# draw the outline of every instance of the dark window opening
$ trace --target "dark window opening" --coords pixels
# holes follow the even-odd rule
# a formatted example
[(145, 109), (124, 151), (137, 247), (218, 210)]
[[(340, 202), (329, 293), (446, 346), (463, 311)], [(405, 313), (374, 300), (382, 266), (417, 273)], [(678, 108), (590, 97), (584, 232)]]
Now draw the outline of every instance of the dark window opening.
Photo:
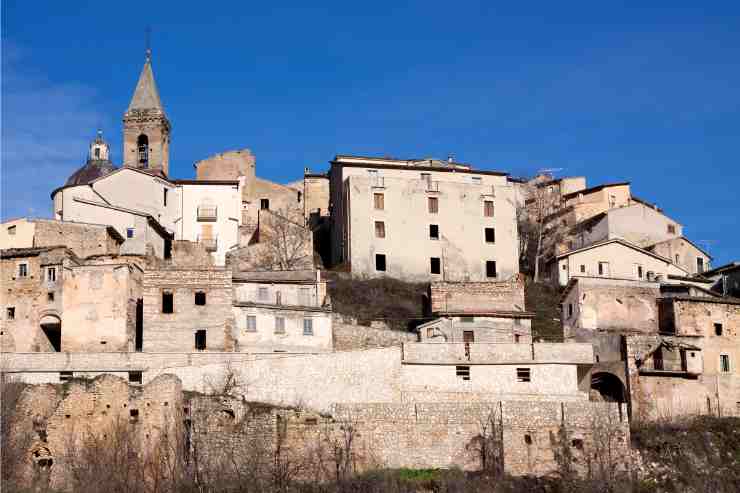
[(668, 224), (667, 227), (667, 232), (670, 234), (675, 234), (675, 225), (671, 224)]
[(59, 379), (62, 382), (71, 380), (74, 377), (73, 372), (69, 371), (62, 371), (64, 372), (60, 372)]
[(654, 370), (662, 370), (664, 369), (663, 360), (662, 348), (657, 348), (654, 352), (652, 356), (653, 358), (653, 366)]
[(475, 341), (475, 335), (474, 331), (470, 330), (466, 330), (464, 331), (463, 332), (463, 342), (466, 343), (474, 343)]
[(496, 262), (494, 261), (487, 261), (486, 264), (486, 276), (489, 278), (493, 278), (497, 277)]
[(19, 265), (18, 276), (21, 277), (27, 277), (28, 275), (28, 265), (24, 263), (20, 264)]
[(570, 303), (568, 305), (568, 317), (572, 317), (573, 313), (573, 305), (574, 304)]
[(576, 438), (577, 439), (573, 439), (571, 443), (573, 447), (579, 450), (582, 450), (584, 446), (584, 443), (582, 439)]
[(55, 282), (56, 280), (56, 268), (54, 267), (51, 267), (47, 268), (47, 280), (50, 282)]
[(201, 306), (206, 305), (206, 293), (201, 291), (197, 291), (199, 292), (195, 292), (195, 297), (194, 301), (195, 305)]
[(697, 261), (697, 272), (699, 273), (703, 273), (704, 271), (704, 263), (703, 258), (699, 258), (698, 256)]
[(270, 208), (270, 206), (269, 199), (264, 199), (264, 198), (260, 200), (260, 209), (263, 210), (269, 210)]
[(485, 228), (485, 241), (488, 243), (495, 243), (495, 232), (494, 228)]
[(430, 239), (433, 239), (438, 240), (439, 238), (439, 226), (435, 224), (431, 224), (430, 226), (429, 224), (429, 235)]
[(431, 257), (433, 258), (430, 258), (430, 262), (431, 274), (440, 274), (441, 272), (441, 265), (440, 258), (435, 257)]
[(137, 141), (138, 153), (138, 160), (140, 167), (145, 168), (149, 168), (149, 146), (148, 137), (143, 134), (138, 137)]
[(525, 434), (524, 436), (524, 440), (525, 444), (530, 445), (534, 442), (533, 441), (532, 438), (530, 434)]
[(165, 239), (164, 242), (164, 259), (169, 259), (171, 258), (172, 250), (172, 241), (169, 239)]
[(721, 323), (714, 323), (714, 327), (715, 335), (718, 336), (722, 336), (723, 332), (723, 324)]
[(469, 381), (470, 379), (470, 366), (456, 366), (456, 376), (460, 377), (462, 380)]
[(143, 372), (139, 371), (131, 371), (129, 372), (128, 373), (128, 377), (129, 383), (133, 383), (142, 384), (143, 380)]
[(376, 271), (382, 271), (380, 272), (386, 271), (386, 256), (383, 254), (376, 254), (375, 259), (375, 263)]
[(48, 292), (47, 294), (47, 298), (48, 302), (53, 302), (55, 298), (55, 293), (53, 292)]
[(140, 352), (143, 350), (143, 299), (137, 299), (136, 308), (135, 336), (135, 351)]
[(436, 197), (429, 197), (428, 200), (428, 212), (434, 214), (438, 213), (439, 207), (438, 202), (438, 198)]
[(134, 228), (127, 228), (126, 233), (127, 238), (134, 238), (135, 230)]
[(520, 382), (530, 382), (531, 380), (531, 373), (529, 368), (517, 368), (516, 371), (517, 377), (517, 381)]
[(195, 350), (205, 350), (207, 346), (206, 342), (206, 330), (202, 329), (195, 332)]
[(47, 325), (41, 325), (42, 330), (52, 348), (54, 352), (61, 352), (61, 326), (58, 324), (51, 324)]
[(7, 320), (14, 320), (15, 318), (15, 307), (7, 307), (6, 312), (6, 316)]
[(174, 309), (173, 292), (162, 292), (162, 313), (166, 313), (169, 314), (174, 313)]
[(375, 236), (378, 238), (385, 238), (386, 236), (385, 230), (385, 226), (384, 222), (380, 221), (375, 221)]
[(169, 189), (165, 188), (163, 190), (163, 204), (165, 207), (167, 206), (168, 190)]
[(586, 272), (586, 268), (584, 264), (580, 265), (580, 271), (581, 273), (585, 273)]
[(138, 421), (139, 415), (139, 410), (137, 409), (130, 409), (130, 421), (133, 422)]

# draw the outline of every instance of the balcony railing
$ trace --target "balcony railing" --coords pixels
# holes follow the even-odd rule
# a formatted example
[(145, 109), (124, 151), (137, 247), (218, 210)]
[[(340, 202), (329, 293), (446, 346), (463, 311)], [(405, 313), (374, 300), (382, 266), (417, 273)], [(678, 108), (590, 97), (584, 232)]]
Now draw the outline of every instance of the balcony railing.
[(218, 245), (217, 238), (205, 238), (199, 237), (198, 239), (198, 243), (202, 244), (204, 247), (206, 251), (213, 252), (217, 250), (218, 249)]
[(439, 192), (439, 181), (427, 181), (426, 184), (426, 191), (431, 192)]
[(197, 209), (197, 221), (217, 221), (217, 206), (199, 206)]
[(371, 187), (374, 188), (385, 188), (385, 186), (384, 177), (380, 176), (376, 177), (371, 178)]

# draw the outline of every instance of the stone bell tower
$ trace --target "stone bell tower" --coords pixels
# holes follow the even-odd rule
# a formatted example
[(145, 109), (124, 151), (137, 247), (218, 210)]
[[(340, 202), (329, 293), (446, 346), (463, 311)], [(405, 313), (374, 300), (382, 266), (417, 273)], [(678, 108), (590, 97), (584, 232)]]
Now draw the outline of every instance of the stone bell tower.
[(170, 124), (165, 114), (158, 92), (154, 78), (151, 63), (151, 50), (147, 49), (145, 62), (129, 106), (123, 117), (124, 128), (123, 161), (124, 166), (146, 169), (160, 172), (165, 178), (168, 174), (169, 157)]

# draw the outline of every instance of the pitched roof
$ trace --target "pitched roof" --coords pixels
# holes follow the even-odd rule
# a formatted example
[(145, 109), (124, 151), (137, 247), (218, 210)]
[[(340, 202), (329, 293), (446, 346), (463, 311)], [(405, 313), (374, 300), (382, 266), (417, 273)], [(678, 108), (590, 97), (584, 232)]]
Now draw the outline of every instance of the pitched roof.
[(585, 189), (573, 192), (563, 195), (563, 198), (568, 198), (577, 196), (580, 194), (587, 194), (599, 191), (603, 189), (618, 186), (623, 186), (630, 185), (630, 182), (618, 182), (616, 183), (612, 183), (604, 184)]
[(151, 60), (147, 58), (141, 73), (128, 109), (128, 111), (134, 110), (153, 109), (158, 109), (164, 111), (155, 82), (151, 65)]
[(646, 249), (653, 250), (656, 245), (669, 242), (674, 241), (678, 239), (685, 241), (704, 254), (711, 259), (712, 257), (708, 252), (697, 245), (686, 237), (684, 236), (678, 236), (678, 237), (666, 239), (652, 244), (645, 247)]
[[(669, 264), (675, 265), (670, 259), (662, 256), (651, 251), (642, 248), (634, 244), (620, 238), (615, 238), (594, 243), (587, 246), (565, 252), (554, 257), (554, 259), (558, 259), (569, 256), (572, 254), (606, 245), (612, 243), (618, 243), (624, 246), (635, 250), (663, 261)], [(683, 270), (681, 267), (677, 266)]]
[(740, 262), (735, 261), (721, 266), (716, 267), (710, 270), (706, 271), (701, 274), (704, 276), (712, 276), (718, 274), (735, 270), (740, 269)]

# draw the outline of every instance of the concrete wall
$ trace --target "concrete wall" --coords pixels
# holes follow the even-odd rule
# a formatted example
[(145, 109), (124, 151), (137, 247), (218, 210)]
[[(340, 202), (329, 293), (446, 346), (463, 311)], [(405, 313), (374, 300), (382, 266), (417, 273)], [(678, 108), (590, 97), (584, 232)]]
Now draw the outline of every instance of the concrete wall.
[[(332, 322), (331, 313), (327, 310), (306, 310), (296, 306), (241, 305), (232, 307), (236, 330), (236, 351), (306, 352), (330, 351), (332, 347)], [(312, 334), (306, 334), (304, 330), (304, 324), (307, 319), (311, 322)], [(248, 317), (254, 317), (256, 325), (255, 330), (250, 330), (248, 324)], [(278, 319), (282, 319), (282, 330), (279, 330)]]
[[(181, 196), (181, 220), (178, 224), (178, 231), (177, 238), (196, 242), (202, 239), (216, 239), (217, 249), (212, 253), (215, 265), (224, 265), (226, 252), (232, 248), (238, 246), (239, 240), (238, 232), (241, 218), (241, 206), (239, 186), (223, 184), (183, 184), (178, 186)], [(216, 220), (198, 220), (198, 207), (216, 209)]]
[[(143, 345), (144, 351), (162, 351), (190, 352), (195, 350), (195, 333), (199, 330), (206, 330), (207, 351), (233, 351), (234, 339), (233, 325), (231, 272), (223, 269), (194, 270), (188, 269), (147, 270), (143, 280), (143, 312), (144, 316)], [(173, 293), (174, 313), (168, 314), (162, 312), (162, 300), (163, 292)], [(195, 292), (206, 292), (206, 305), (195, 305)]]
[[(515, 189), (501, 176), (481, 175), (481, 185), (473, 184), (470, 174), (429, 171), (431, 187), (421, 177), (421, 171), (411, 168), (407, 170), (378, 170), (380, 181), (370, 177), (367, 168), (342, 168), (341, 182), (334, 176), (340, 172), (333, 169), (332, 187), (340, 186), (341, 192), (332, 191), (334, 240), (334, 262), (349, 261), (353, 274), (360, 276), (378, 277), (386, 275), (412, 281), (438, 281), (493, 280), (486, 277), (486, 261), (495, 261), (497, 265), (497, 279), (507, 279), (518, 272), (518, 244), (515, 216)], [(375, 254), (384, 254), (386, 258), (386, 272), (376, 271)], [(493, 200), (495, 209), (494, 217), (484, 217), (484, 200)], [(441, 274), (431, 274), (430, 261), (431, 257), (440, 258)], [(384, 210), (374, 209), (374, 196), (377, 192), (384, 195)], [(495, 243), (486, 243), (485, 227), (495, 227)], [(376, 238), (375, 221), (384, 222), (385, 238)], [(438, 198), (438, 213), (429, 213), (428, 202), (429, 197)], [(439, 227), (439, 239), (430, 239), (429, 227), (433, 224)]]

